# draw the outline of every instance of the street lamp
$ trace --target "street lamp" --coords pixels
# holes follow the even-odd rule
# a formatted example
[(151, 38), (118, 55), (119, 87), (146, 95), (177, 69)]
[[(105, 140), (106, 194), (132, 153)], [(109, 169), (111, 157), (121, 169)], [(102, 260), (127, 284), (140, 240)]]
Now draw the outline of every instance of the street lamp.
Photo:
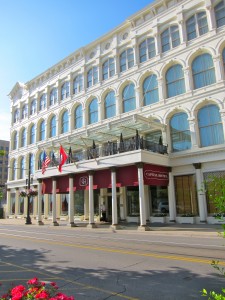
[(29, 190), (30, 191), (31, 175), (31, 153), (29, 153), (28, 171), (28, 177), (26, 181), (27, 181), (27, 213), (26, 222), (25, 224), (27, 225), (32, 224), (30, 216), (30, 194)]

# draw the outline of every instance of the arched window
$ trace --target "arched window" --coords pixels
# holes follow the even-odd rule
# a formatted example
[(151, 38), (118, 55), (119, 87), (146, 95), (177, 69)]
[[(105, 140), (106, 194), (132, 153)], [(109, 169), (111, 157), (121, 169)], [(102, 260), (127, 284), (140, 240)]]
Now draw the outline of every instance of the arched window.
[(30, 111), (30, 115), (32, 115), (36, 113), (37, 107), (37, 103), (36, 99), (33, 99), (31, 103)]
[(35, 171), (35, 159), (34, 154), (31, 154), (30, 157), (30, 171), (31, 175), (34, 175)]
[(158, 88), (158, 83), (156, 75), (152, 74), (145, 79), (143, 83), (143, 90), (144, 106), (149, 105), (150, 105), (159, 101)]
[(18, 134), (19, 133), (15, 132), (13, 138), (13, 150), (14, 150), (18, 148)]
[(223, 1), (220, 2), (216, 5), (214, 9), (215, 13), (216, 22), (217, 26), (217, 28), (221, 27), (225, 25), (225, 2)]
[(167, 96), (167, 98), (173, 97), (177, 95), (185, 93), (185, 92), (184, 73), (181, 65), (177, 64), (168, 69), (165, 76), (166, 78)]
[(18, 122), (19, 120), (19, 109), (16, 109), (14, 113), (14, 123)]
[(88, 88), (98, 83), (98, 69), (96, 66), (92, 68), (88, 71), (87, 76), (87, 86)]
[(186, 22), (187, 35), (187, 39), (190, 40), (191, 40), (208, 32), (208, 26), (206, 12), (204, 11), (199, 13), (198, 13), (189, 18)]
[(153, 58), (156, 54), (155, 46), (155, 42), (154, 38), (148, 38), (139, 45), (139, 59), (140, 63), (147, 61), (149, 59)]
[(134, 55), (133, 50), (132, 48), (128, 48), (128, 49), (122, 52), (120, 56), (120, 72), (123, 72), (134, 66)]
[(123, 100), (123, 112), (125, 113), (135, 109), (136, 107), (136, 101), (134, 85), (135, 84), (131, 83), (125, 87), (122, 94)]
[(80, 128), (83, 126), (83, 117), (82, 106), (81, 104), (75, 109), (74, 114), (74, 127), (75, 129)]
[(106, 95), (104, 105), (105, 103), (105, 119), (110, 118), (116, 115), (116, 104), (115, 95), (114, 91), (111, 91)]
[(67, 98), (68, 96), (69, 98), (69, 93), (70, 95), (69, 90), (69, 82), (67, 81), (62, 85), (61, 90), (61, 100), (63, 100)]
[(34, 144), (35, 142), (35, 125), (32, 125), (31, 129), (30, 127), (30, 144)]
[(198, 121), (199, 131), (200, 135), (201, 147), (205, 147), (224, 143), (224, 137), (222, 123), (220, 114), (219, 109), (216, 105), (211, 104), (204, 107), (199, 110), (198, 115)]
[(27, 143), (26, 142), (26, 138), (27, 132), (25, 128), (22, 130), (21, 139), (21, 147), (25, 147)]
[(40, 111), (45, 109), (46, 107), (46, 94), (43, 94), (40, 98), (39, 109)]
[(62, 126), (61, 129), (62, 127), (61, 132), (62, 134), (68, 132), (69, 128), (69, 118), (68, 111), (65, 111), (62, 115), (62, 120), (61, 118), (62, 122)]
[(112, 58), (107, 59), (103, 64), (102, 67), (102, 74), (103, 80), (105, 80), (115, 75), (115, 66), (114, 59)]
[(96, 98), (94, 98), (91, 102), (89, 106), (89, 124), (92, 124), (98, 122), (98, 103)]
[(161, 35), (162, 52), (165, 52), (180, 45), (180, 42), (179, 29), (177, 25), (173, 26), (172, 26), (165, 30)]
[(20, 163), (20, 179), (24, 179), (25, 177), (25, 159), (23, 156)]
[(50, 93), (50, 106), (51, 106), (57, 103), (58, 95), (57, 88), (53, 88)]
[(171, 118), (170, 123), (171, 143), (171, 147), (173, 152), (181, 151), (190, 149), (192, 145), (191, 144), (191, 136), (189, 126), (188, 117), (186, 113), (181, 112), (176, 114)]
[(56, 135), (56, 116), (53, 116), (50, 121), (50, 137), (55, 137)]
[(38, 140), (43, 141), (45, 138), (45, 121), (43, 120), (40, 124), (40, 133), (39, 131), (40, 135), (40, 139)]
[(224, 47), (222, 54), (223, 63), (224, 71), (225, 73), (225, 49)]
[(79, 74), (80, 75), (76, 76), (73, 82), (73, 93), (76, 94), (82, 91), (83, 89), (83, 75)]
[(24, 119), (28, 117), (28, 106), (29, 105), (25, 104), (22, 109), (22, 119)]
[(195, 58), (192, 64), (192, 70), (194, 85), (194, 89), (196, 89), (212, 84), (216, 82), (215, 75), (215, 69), (214, 67), (213, 60), (210, 54), (206, 53)]
[(16, 171), (17, 169), (16, 164), (16, 160), (14, 160), (12, 164), (12, 180), (16, 180)]

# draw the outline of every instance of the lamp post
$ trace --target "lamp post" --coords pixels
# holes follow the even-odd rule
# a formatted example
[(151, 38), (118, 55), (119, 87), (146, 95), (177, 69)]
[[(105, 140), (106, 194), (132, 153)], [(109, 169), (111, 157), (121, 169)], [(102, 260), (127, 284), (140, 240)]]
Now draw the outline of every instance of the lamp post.
[(27, 225), (32, 224), (30, 216), (30, 195), (29, 193), (30, 189), (31, 173), (31, 153), (29, 153), (28, 171), (27, 187), (27, 192), (28, 190), (27, 197), (27, 213), (26, 222), (25, 224)]

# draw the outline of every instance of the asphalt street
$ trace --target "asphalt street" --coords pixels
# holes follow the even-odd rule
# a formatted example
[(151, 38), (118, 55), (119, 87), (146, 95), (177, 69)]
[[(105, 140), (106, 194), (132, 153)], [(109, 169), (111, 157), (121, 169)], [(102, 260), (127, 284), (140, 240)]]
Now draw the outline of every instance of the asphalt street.
[(218, 272), (210, 265), (213, 259), (220, 261), (221, 266), (225, 267), (225, 240), (217, 234), (221, 226), (207, 225), (180, 225), (162, 226), (158, 224), (151, 226), (151, 230), (143, 232), (137, 230), (137, 224), (124, 224), (121, 230), (112, 230), (108, 224), (101, 224), (95, 229), (87, 229), (84, 223), (74, 228), (67, 226), (66, 222), (61, 222), (61, 226), (55, 227), (49, 222), (42, 226), (38, 226), (34, 221), (32, 225), (25, 225), (24, 220), (0, 220), (0, 295), (12, 285), (24, 283), (31, 278), (37, 277), (44, 281), (55, 281), (63, 292), (69, 295), (74, 295), (76, 300), (82, 299), (141, 299), (145, 300), (182, 299), (201, 299), (201, 288), (213, 289), (218, 291), (225, 286), (225, 279), (219, 276)]

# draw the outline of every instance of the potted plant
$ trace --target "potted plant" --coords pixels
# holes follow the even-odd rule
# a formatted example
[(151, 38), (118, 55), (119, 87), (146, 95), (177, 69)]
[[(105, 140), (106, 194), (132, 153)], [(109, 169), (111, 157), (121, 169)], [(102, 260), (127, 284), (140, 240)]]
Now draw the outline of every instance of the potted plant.
[(184, 224), (194, 224), (195, 222), (195, 215), (192, 213), (186, 213), (184, 214), (180, 215), (182, 216), (178, 216), (179, 223)]
[(166, 219), (167, 213), (158, 213), (154, 214), (154, 215), (150, 217), (150, 222), (153, 223), (166, 223)]

